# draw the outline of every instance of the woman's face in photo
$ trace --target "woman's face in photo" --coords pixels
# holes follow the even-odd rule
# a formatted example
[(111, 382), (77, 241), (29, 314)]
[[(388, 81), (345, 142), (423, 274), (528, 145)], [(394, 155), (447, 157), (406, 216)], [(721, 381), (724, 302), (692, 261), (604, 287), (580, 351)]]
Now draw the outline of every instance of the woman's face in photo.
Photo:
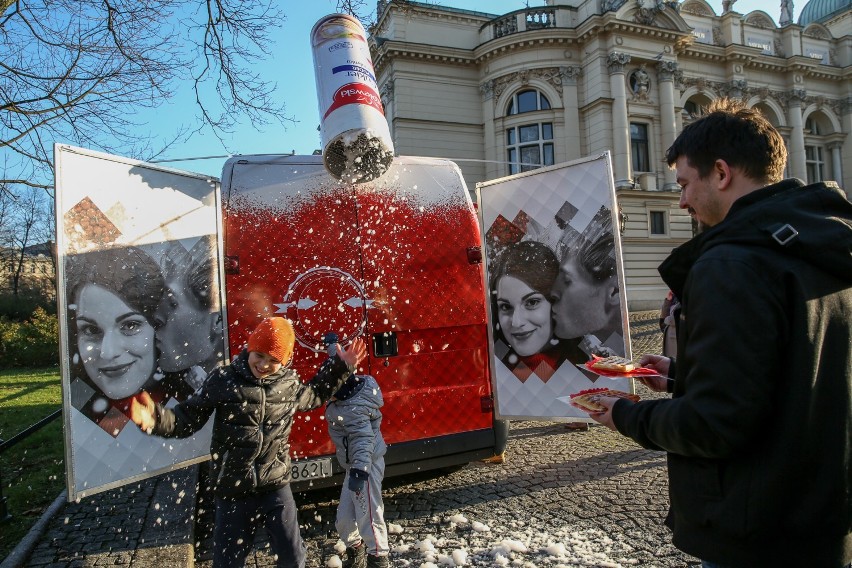
[(519, 356), (527, 356), (540, 352), (550, 341), (552, 332), (551, 313), (551, 304), (544, 295), (534, 290), (522, 280), (512, 276), (502, 276), (496, 286), (498, 318), (503, 336)]
[(187, 369), (205, 361), (213, 355), (215, 344), (212, 334), (213, 318), (217, 316), (195, 306), (194, 300), (178, 282), (169, 282), (160, 304), (157, 315), (161, 323), (156, 335), (158, 348), (160, 352), (160, 368), (166, 372), (175, 372)]
[(108, 398), (119, 399), (137, 394), (152, 375), (155, 368), (154, 328), (142, 314), (126, 304), (122, 299), (107, 289), (97, 285), (90, 284), (83, 287), (78, 295), (75, 322), (77, 333), (77, 345), (86, 373)]
[(572, 257), (563, 262), (552, 292), (553, 314), (556, 336), (564, 339), (580, 337), (606, 327), (609, 323), (610, 311), (607, 302), (611, 287), (610, 279), (603, 281), (594, 280), (579, 263), (576, 257)]

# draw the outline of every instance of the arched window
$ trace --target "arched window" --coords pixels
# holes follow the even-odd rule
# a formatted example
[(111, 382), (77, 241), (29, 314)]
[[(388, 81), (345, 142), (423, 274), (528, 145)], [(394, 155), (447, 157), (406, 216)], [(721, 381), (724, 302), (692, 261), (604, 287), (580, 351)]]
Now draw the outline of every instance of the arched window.
[(705, 114), (707, 106), (709, 106), (711, 99), (710, 99), (704, 95), (697, 94), (690, 97), (685, 103), (683, 107), (683, 114), (684, 123), (688, 123), (695, 119), (699, 118)]
[(545, 95), (534, 89), (529, 89), (517, 92), (509, 102), (506, 113), (507, 116), (540, 110), (550, 110), (551, 108), (549, 101)]
[[(505, 138), (508, 173), (513, 174), (555, 164), (553, 116), (540, 116), (539, 121), (533, 122), (530, 117), (517, 117), (521, 114), (542, 111), (551, 111), (552, 107), (547, 97), (537, 89), (524, 89), (514, 94), (507, 105)], [(553, 115), (548, 112), (544, 115)]]
[(813, 183), (830, 179), (827, 175), (826, 164), (828, 153), (824, 136), (832, 131), (829, 123), (826, 118), (815, 112), (806, 119), (804, 128), (807, 183)]

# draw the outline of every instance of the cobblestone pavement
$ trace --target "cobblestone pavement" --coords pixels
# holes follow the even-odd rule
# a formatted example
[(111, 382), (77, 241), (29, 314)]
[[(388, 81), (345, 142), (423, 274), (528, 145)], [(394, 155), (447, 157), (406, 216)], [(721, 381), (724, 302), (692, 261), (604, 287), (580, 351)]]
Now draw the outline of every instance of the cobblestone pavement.
[[(694, 566), (699, 562), (675, 549), (662, 522), (667, 509), (667, 483), (664, 453), (645, 450), (631, 441), (598, 425), (586, 431), (569, 430), (561, 423), (512, 421), (505, 464), (475, 463), (448, 475), (387, 481), (384, 492), (386, 518), (390, 525), (391, 565), (419, 567), (427, 561), (446, 566), (453, 551), (467, 553), (467, 566), (499, 566), (503, 561), (493, 553), (501, 545), (510, 565), (527, 567), (620, 566)], [(191, 566), (210, 568), (210, 511), (195, 511), (197, 468), (186, 469), (65, 505), (52, 519), (26, 562), (9, 566), (62, 566), (71, 567), (119, 565), (136, 567)], [(337, 489), (297, 495), (300, 520), (308, 549), (309, 568), (333, 566), (337, 536), (333, 526)], [(634, 358), (645, 352), (659, 352), (660, 336), (656, 311), (631, 314), (631, 335)], [(258, 567), (275, 565), (261, 531), (247, 566)], [(640, 386), (639, 394), (644, 398), (658, 396)]]

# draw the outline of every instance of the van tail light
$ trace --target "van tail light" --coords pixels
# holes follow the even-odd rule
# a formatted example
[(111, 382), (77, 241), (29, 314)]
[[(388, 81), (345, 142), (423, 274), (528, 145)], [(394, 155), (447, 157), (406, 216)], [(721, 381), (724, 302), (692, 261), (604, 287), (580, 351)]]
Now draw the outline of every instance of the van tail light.
[(467, 256), (469, 264), (482, 264), (482, 252), (481, 247), (476, 246), (467, 248)]
[(484, 413), (488, 413), (493, 411), (494, 407), (493, 397), (489, 395), (490, 396), (483, 396), (480, 398), (481, 410)]

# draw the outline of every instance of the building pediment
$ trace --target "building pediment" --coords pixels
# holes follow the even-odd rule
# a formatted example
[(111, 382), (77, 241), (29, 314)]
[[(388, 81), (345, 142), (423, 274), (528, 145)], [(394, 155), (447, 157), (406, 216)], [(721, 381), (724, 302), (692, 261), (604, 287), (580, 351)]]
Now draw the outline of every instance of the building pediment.
[(677, 1), (659, 0), (604, 0), (602, 7), (603, 13), (614, 12), (618, 20), (632, 22), (646, 26), (688, 32), (690, 28), (679, 14), (679, 5)]

